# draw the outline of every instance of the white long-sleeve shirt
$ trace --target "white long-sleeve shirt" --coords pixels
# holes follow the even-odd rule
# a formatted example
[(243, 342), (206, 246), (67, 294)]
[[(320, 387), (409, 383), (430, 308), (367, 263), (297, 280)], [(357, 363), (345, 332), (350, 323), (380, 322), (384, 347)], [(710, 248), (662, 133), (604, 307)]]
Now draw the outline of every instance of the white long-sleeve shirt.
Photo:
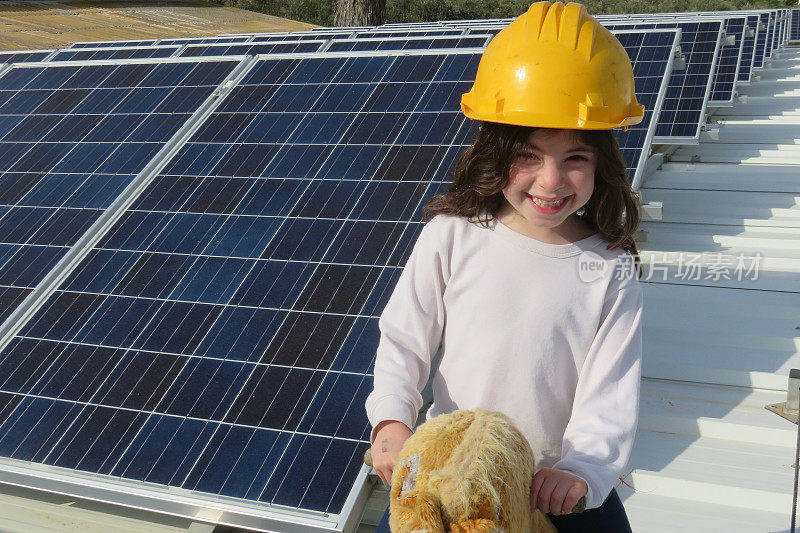
[(380, 337), (374, 373), (374, 389), (365, 402), (372, 430), (383, 420), (398, 420), (413, 430), (422, 401), (420, 392), (428, 380), (431, 360), (441, 345), (442, 358), (432, 384), (434, 401), (426, 418), (460, 409), (486, 408), (506, 413), (530, 442), (538, 468), (549, 467), (567, 471), (582, 478), (588, 484), (587, 508), (596, 508), (603, 503), (629, 459), (637, 424), (641, 361), (642, 292), (631, 255), (622, 249), (606, 250), (607, 242), (598, 234), (570, 244), (553, 245), (522, 235), (494, 219), (488, 229), (463, 217), (437, 215), (424, 227), (379, 321)]

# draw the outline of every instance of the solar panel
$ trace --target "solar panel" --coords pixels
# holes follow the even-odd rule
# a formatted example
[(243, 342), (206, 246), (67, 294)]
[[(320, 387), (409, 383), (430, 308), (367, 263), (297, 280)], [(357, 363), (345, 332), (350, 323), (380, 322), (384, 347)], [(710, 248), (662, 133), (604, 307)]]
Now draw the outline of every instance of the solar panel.
[(468, 139), (458, 102), (476, 68), (479, 53), (420, 54), (407, 51), (397, 54), (261, 58), (131, 206), (59, 286), (4, 350), (0, 363), (12, 376), (2, 387), (7, 416), (0, 430), (0, 453), (11, 460), (34, 461), (50, 473), (81, 471), (132, 486), (142, 481), (172, 488), (158, 492), (160, 502), (191, 498), (216, 507), (220, 497), (246, 499), (242, 515), (261, 512), (267, 529), (289, 531), (288, 522), (304, 524), (302, 531), (330, 531), (344, 522), (355, 491), (364, 490), (365, 470), (362, 460), (370, 429), (362, 405), (372, 385), (369, 371), (377, 337), (377, 313), (387, 299), (420, 228), (418, 206), (445, 179), (453, 161)]
[(768, 17), (767, 32), (765, 48), (765, 60), (771, 58), (774, 50), (774, 46), (776, 23), (776, 15), (774, 11), (768, 11)]
[(656, 128), (656, 118), (660, 113), (680, 39), (680, 29), (656, 29), (646, 32), (631, 30), (615, 30), (613, 33), (625, 48), (631, 60), (634, 72), (636, 93), (639, 103), (645, 107), (645, 113), (642, 122), (617, 133), (619, 145), (626, 162), (629, 178), (634, 188), (638, 188), (645, 166), (651, 144)]
[(159, 58), (169, 57), (173, 56), (180, 46), (142, 46), (140, 47), (110, 47), (88, 48), (66, 49), (60, 50), (50, 58), (50, 61), (74, 61), (97, 60), (130, 59)]
[(251, 37), (248, 35), (242, 35), (240, 36), (219, 36), (215, 37), (193, 38), (162, 39), (158, 41), (158, 45), (162, 46), (171, 45), (206, 44), (233, 43), (240, 43), (248, 41)]
[(755, 46), (759, 32), (759, 18), (758, 14), (747, 15), (747, 28), (742, 49), (742, 57), (737, 77), (737, 82), (742, 83), (749, 83), (751, 77), (755, 59)]
[(791, 10), (791, 23), (790, 40), (800, 40), (800, 9), (796, 8)]
[(730, 16), (725, 18), (724, 32), (727, 37), (734, 39), (734, 44), (729, 44), (721, 48), (709, 98), (716, 105), (733, 105), (737, 80), (737, 76), (742, 58), (743, 46), (745, 37), (746, 17), (734, 17)]
[(491, 36), (487, 35), (475, 35), (471, 36), (443, 37), (406, 37), (371, 39), (334, 39), (325, 51), (363, 51), (374, 50), (431, 49), (456, 48), (484, 48)]
[(786, 9), (782, 9), (782, 14), (781, 29), (782, 27), (780, 45), (783, 47), (788, 40), (789, 36), (789, 32), (791, 21), (791, 14), (790, 10)]
[(753, 64), (753, 68), (759, 68), (763, 67), (766, 56), (766, 47), (768, 31), (769, 13), (767, 12), (760, 12), (759, 17), (760, 23), (755, 46), (755, 52)]
[(319, 27), (311, 28), (308, 32), (326, 32), (326, 33), (334, 31), (348, 31), (367, 30), (375, 28), (374, 26), (349, 26), (347, 27)]
[(182, 50), (178, 55), (183, 57), (190, 56), (214, 56), (237, 55), (253, 55), (273, 53), (291, 53), (314, 52), (319, 51), (323, 45), (328, 41), (324, 40), (301, 40), (299, 41), (288, 41), (260, 42), (229, 45), (225, 44), (217, 45), (189, 45)]
[(694, 142), (698, 140), (705, 117), (705, 112), (712, 81), (711, 74), (718, 58), (723, 22), (719, 20), (640, 23), (636, 22), (612, 23), (601, 20), (602, 25), (610, 29), (640, 29), (677, 27), (681, 29), (681, 52), (685, 59), (686, 67), (684, 71), (675, 71), (671, 73), (666, 97), (658, 121), (654, 142), (664, 144)]
[(147, 40), (141, 40), (101, 41), (79, 42), (74, 43), (68, 48), (88, 48), (109, 47), (132, 46), (146, 46), (155, 45), (157, 40), (155, 39), (149, 39)]
[(34, 62), (45, 60), (53, 54), (57, 50), (30, 50), (28, 51), (22, 51), (6, 52), (0, 53), (0, 63)]
[(6, 318), (68, 251), (183, 124), (234, 66), (236, 62), (177, 62), (161, 59), (160, 63), (94, 64), (69, 63), (17, 64), (6, 71), (0, 79), (0, 233), (3, 237), (0, 246), (0, 317)]
[(488, 28), (483, 28), (479, 27), (477, 28), (471, 28), (467, 29), (467, 35), (480, 34), (488, 34), (494, 36), (502, 30), (502, 27)]
[(285, 34), (254, 34), (251, 43), (267, 41), (286, 41), (309, 40), (315, 40), (337, 38), (351, 38), (355, 33), (350, 31), (334, 32), (320, 32), (296, 32)]
[[(722, 41), (718, 59), (712, 70), (712, 85), (708, 100), (713, 100), (715, 106), (732, 105), (737, 81), (737, 72), (741, 63), (746, 17), (728, 12), (702, 12), (698, 13), (662, 13), (643, 16), (639, 15), (627, 15), (627, 20), (642, 22), (663, 22), (708, 20), (712, 18), (724, 21), (723, 29), (728, 38)], [(603, 24), (608, 24), (621, 21), (613, 16), (602, 16), (600, 19)], [(732, 41), (728, 44), (727, 39)]]
[(399, 30), (387, 30), (377, 29), (363, 32), (357, 32), (352, 38), (366, 38), (371, 39), (401, 37), (422, 37), (445, 36), (457, 36), (462, 34), (464, 30), (458, 29), (443, 29)]
[(776, 21), (775, 34), (773, 42), (773, 51), (777, 51), (782, 44), (782, 39), (784, 24), (783, 10), (775, 11)]

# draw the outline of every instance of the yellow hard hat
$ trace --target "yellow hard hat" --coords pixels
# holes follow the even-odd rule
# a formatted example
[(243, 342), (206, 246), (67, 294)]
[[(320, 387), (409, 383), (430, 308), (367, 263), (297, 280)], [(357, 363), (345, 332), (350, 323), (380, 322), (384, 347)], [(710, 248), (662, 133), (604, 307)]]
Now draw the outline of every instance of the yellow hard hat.
[(623, 46), (612, 34), (589, 15), (582, 4), (541, 1), (536, 3), (495, 36), (486, 49), (480, 61), (475, 81), (469, 93), (462, 94), (461, 110), (470, 119), (526, 126), (575, 129), (608, 129), (636, 124), (643, 119), (644, 108), (636, 100), (631, 62)]

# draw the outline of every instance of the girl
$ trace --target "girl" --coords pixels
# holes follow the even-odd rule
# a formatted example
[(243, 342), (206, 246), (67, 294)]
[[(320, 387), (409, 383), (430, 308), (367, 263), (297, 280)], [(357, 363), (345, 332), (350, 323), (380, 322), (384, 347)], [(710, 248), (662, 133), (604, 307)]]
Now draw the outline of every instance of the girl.
[[(578, 4), (538, 2), (495, 37), (484, 52), (472, 90), (461, 98), (465, 116), (483, 121), (474, 143), (459, 157), (453, 185), (446, 194), (433, 197), (423, 211), (425, 225), (379, 321), (381, 337), (377, 353), (374, 389), (365, 403), (372, 430), (372, 465), (384, 481), (390, 482), (395, 459), (415, 424), (433, 358), (440, 346), (443, 356), (433, 378), (433, 402), (427, 418), (458, 409), (486, 408), (506, 413), (530, 442), (538, 468), (531, 482), (531, 506), (548, 514), (559, 531), (630, 532), (625, 511), (613, 488), (629, 457), (637, 424), (641, 355), (641, 274), (633, 234), (640, 220), (637, 198), (627, 180), (625, 166), (612, 128), (639, 123), (644, 110), (635, 100), (631, 63), (620, 43)], [(586, 495), (587, 509), (583, 514), (569, 514), (581, 497)]]

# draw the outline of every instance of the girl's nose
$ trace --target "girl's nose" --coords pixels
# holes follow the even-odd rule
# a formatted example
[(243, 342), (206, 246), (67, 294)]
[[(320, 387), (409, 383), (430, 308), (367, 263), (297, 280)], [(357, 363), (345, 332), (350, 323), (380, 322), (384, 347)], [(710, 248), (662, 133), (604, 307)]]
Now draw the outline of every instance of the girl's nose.
[(559, 191), (563, 177), (563, 171), (560, 165), (555, 160), (545, 160), (540, 168), (538, 180), (542, 192), (555, 192)]

